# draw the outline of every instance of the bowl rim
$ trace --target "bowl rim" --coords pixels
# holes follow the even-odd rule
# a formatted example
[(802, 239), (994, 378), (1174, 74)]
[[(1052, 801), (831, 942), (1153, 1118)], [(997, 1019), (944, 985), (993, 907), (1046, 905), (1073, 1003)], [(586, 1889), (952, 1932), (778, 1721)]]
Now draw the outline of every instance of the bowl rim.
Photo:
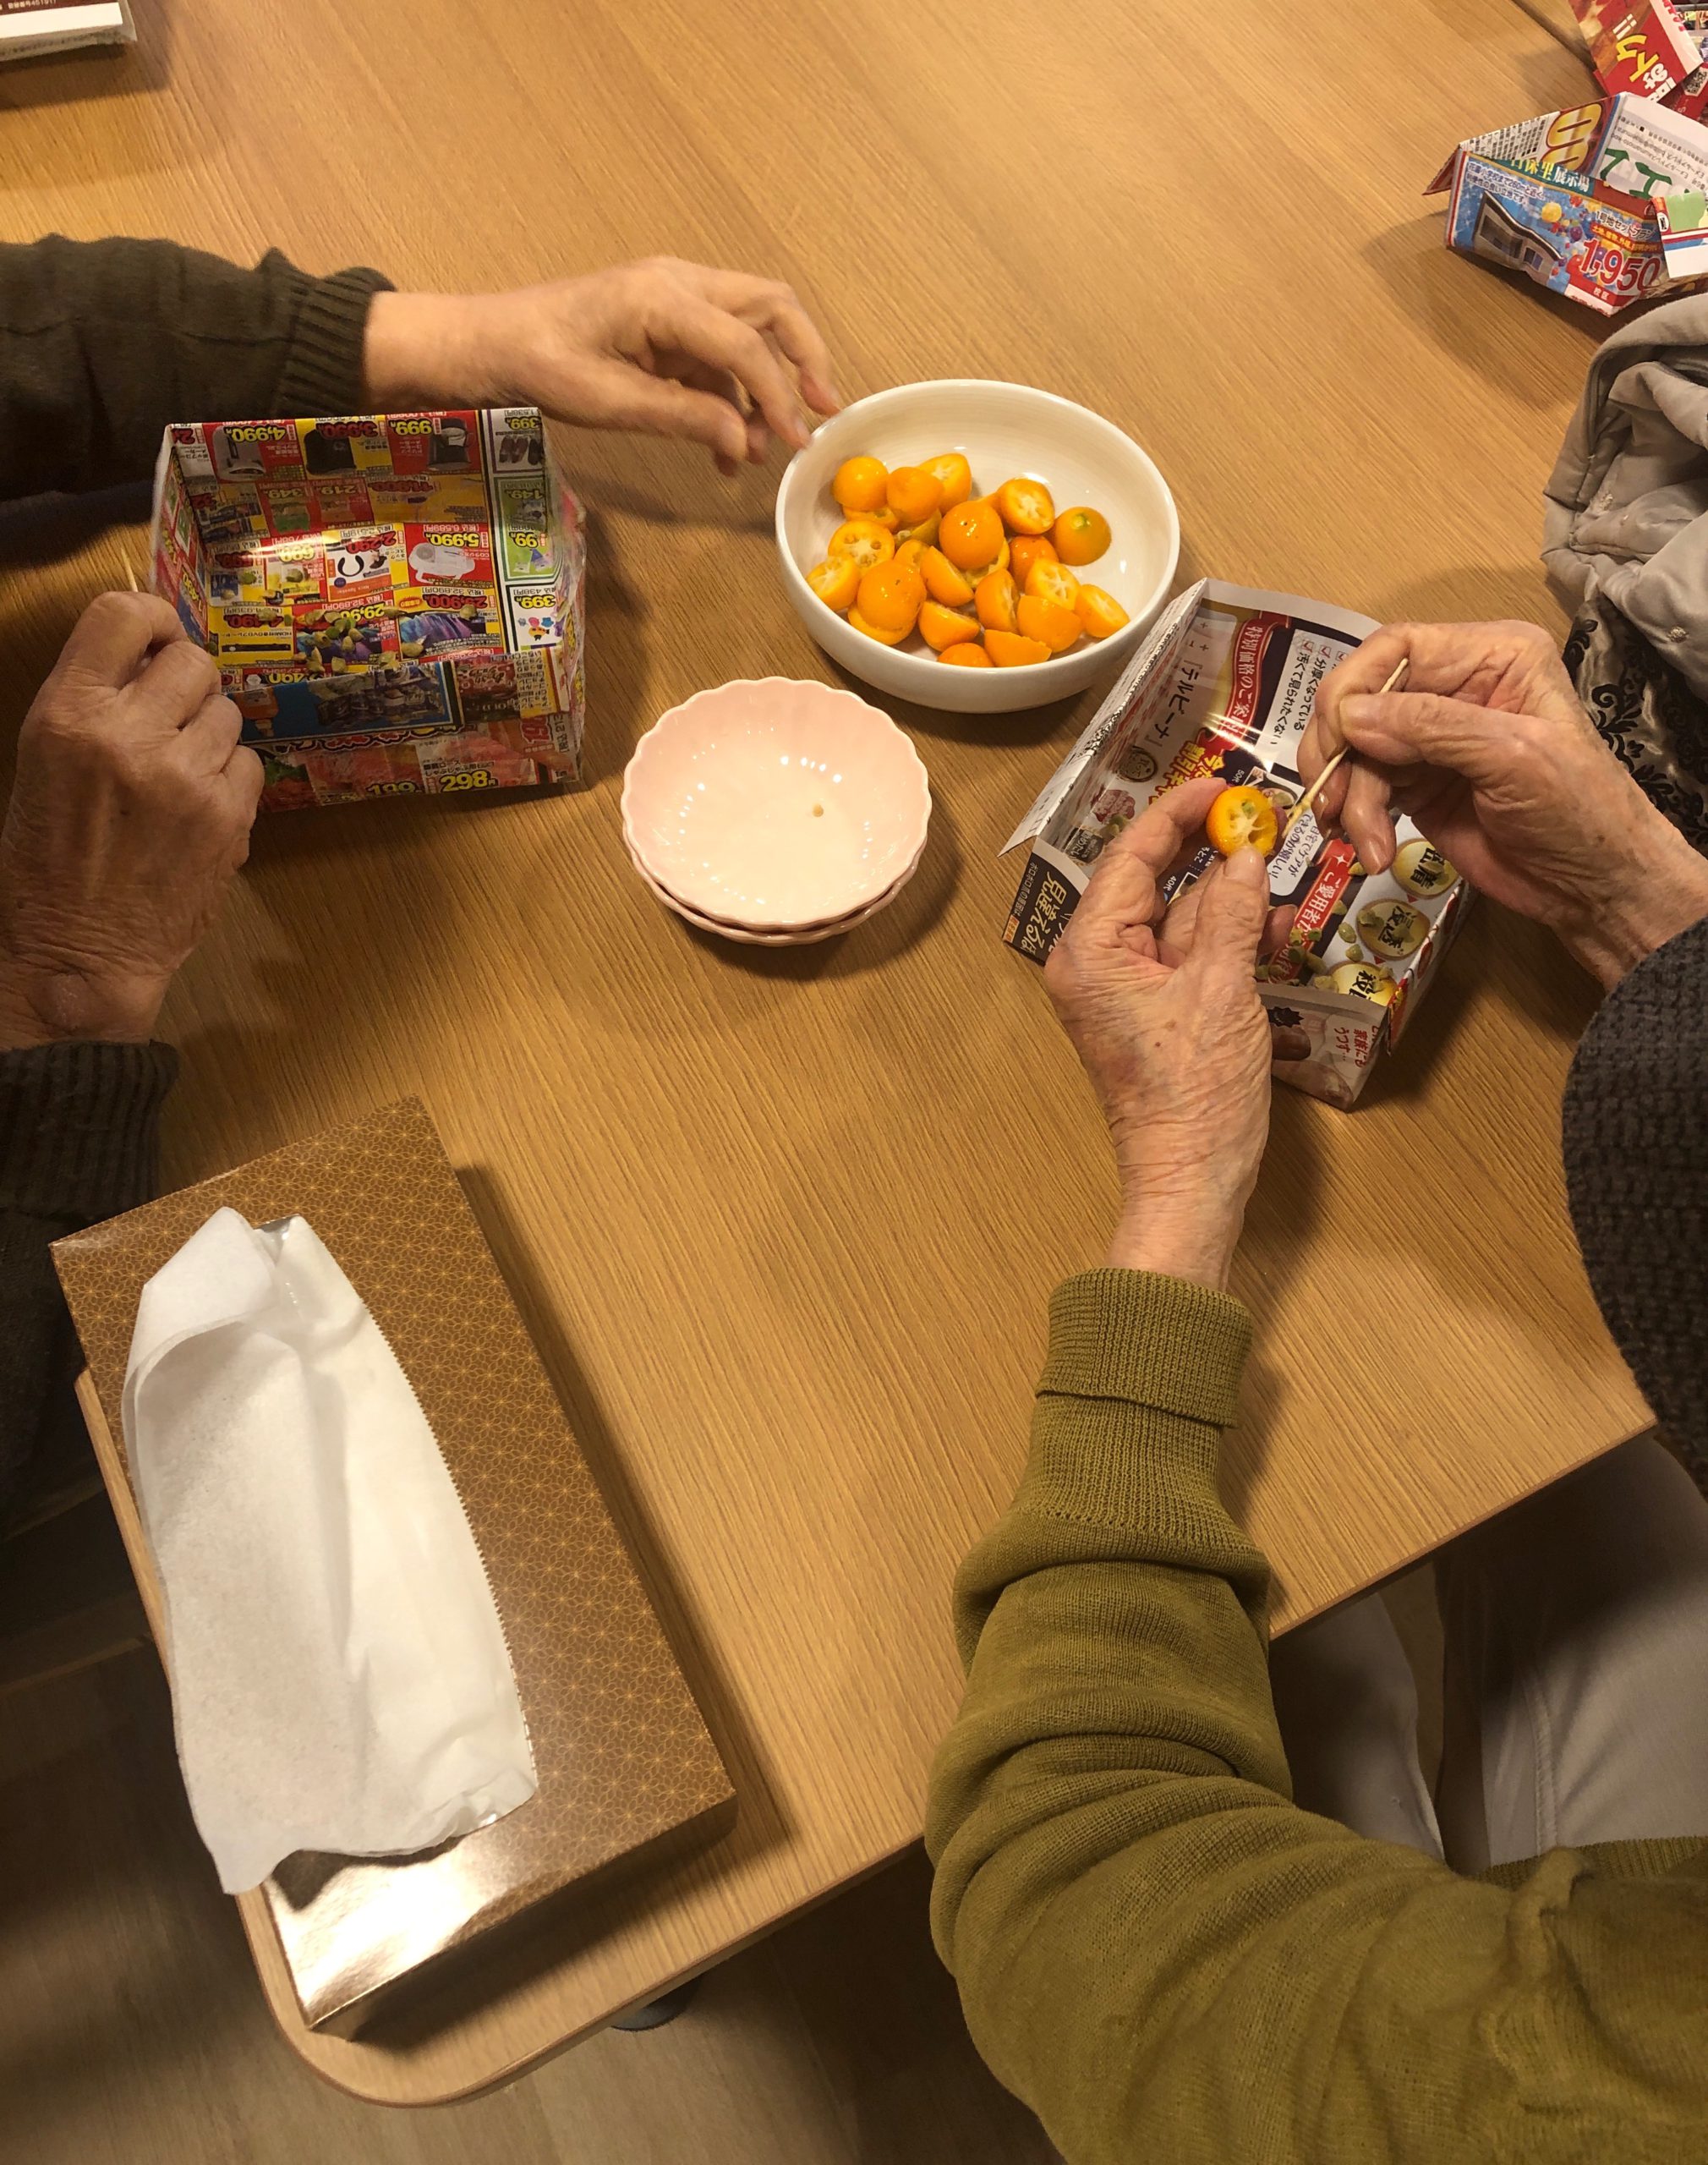
[[(892, 884), (873, 901), (830, 918), (792, 921), (766, 929), (765, 936), (812, 933), (826, 925), (849, 923), (886, 899), (914, 875), (922, 862), (928, 837), (922, 835), (911, 856)], [(716, 927), (747, 932), (751, 929), (740, 920), (721, 918), (705, 908), (681, 901), (668, 886), (668, 883), (640, 857), (626, 830), (624, 841), (638, 874), (649, 885), (669, 897), (671, 902)]]
[[(637, 777), (647, 763), (648, 748), (667, 726), (677, 722), (698, 704), (714, 701), (727, 693), (775, 685), (847, 702), (879, 721), (903, 745), (917, 778), (917, 830), (909, 827), (910, 857), (907, 868), (910, 875), (922, 853), (933, 808), (928, 772), (911, 736), (882, 709), (845, 687), (830, 685), (818, 678), (796, 678), (775, 674), (758, 678), (739, 677), (700, 688), (663, 712), (638, 741), (625, 768), (620, 800), (621, 822), (625, 842), (636, 863), (660, 885), (676, 895), (637, 836), (631, 816), (632, 794)], [(769, 911), (747, 913), (723, 920), (742, 929), (766, 933), (802, 929), (802, 919)], [(880, 897), (901, 875), (893, 870), (882, 881), (834, 913), (836, 919), (848, 916)], [(835, 919), (821, 918), (807, 923), (821, 924)]]
[(920, 861), (917, 857), (906, 871), (875, 900), (846, 916), (777, 930), (758, 931), (747, 927), (708, 918), (669, 892), (631, 852), (631, 864), (645, 889), (664, 908), (699, 929), (738, 944), (782, 946), (815, 944), (857, 929), (888, 907), (914, 876)]
[[(888, 386), (854, 401), (814, 428), (812, 439), (792, 455), (779, 481), (774, 511), (774, 534), (786, 583), (821, 609), (827, 607), (812, 590), (787, 542), (785, 531), (785, 510), (800, 469), (822, 431), (866, 409), (928, 390), (1015, 392), (1079, 416), (1120, 441), (1148, 472), (1158, 491), (1166, 516), (1168, 547), (1165, 563), (1150, 593), (1130, 612), (1130, 624), (1141, 627), (1166, 600), (1178, 572), (1181, 536), (1178, 506), (1164, 475), (1147, 451), (1115, 422), (1078, 402), (1038, 386), (1009, 379), (963, 377), (933, 379)], [(1010, 673), (1045, 687), (1059, 681), (1054, 673), (1087, 658), (1080, 653), (1056, 656)], [(936, 657), (884, 649), (896, 661), (928, 671), (937, 665)], [(1092, 651), (1109, 651), (1130, 628), (1125, 626), (1109, 640), (1095, 643)], [(1035, 705), (1066, 694), (1043, 688)], [(927, 707), (933, 703), (922, 695), (896, 693)]]

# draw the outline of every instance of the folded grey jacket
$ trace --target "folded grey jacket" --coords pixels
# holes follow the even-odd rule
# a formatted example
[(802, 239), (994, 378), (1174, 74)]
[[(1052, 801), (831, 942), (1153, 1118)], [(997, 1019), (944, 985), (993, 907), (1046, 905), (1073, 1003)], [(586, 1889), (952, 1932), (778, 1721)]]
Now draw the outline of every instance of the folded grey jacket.
[(1608, 337), (1591, 365), (1583, 397), (1546, 490), (1544, 561), (1574, 610), (1603, 599), (1651, 642), (1700, 696), (1708, 697), (1708, 293), (1666, 304)]

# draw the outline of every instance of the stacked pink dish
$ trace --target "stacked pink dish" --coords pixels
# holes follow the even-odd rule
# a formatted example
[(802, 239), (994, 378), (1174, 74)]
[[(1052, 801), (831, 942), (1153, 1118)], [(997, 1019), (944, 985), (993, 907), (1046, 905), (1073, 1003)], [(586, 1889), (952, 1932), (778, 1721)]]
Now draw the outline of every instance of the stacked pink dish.
[(626, 773), (621, 803), (625, 841), (638, 873), (660, 902), (698, 929), (745, 944), (785, 945), (821, 940), (853, 929), (887, 905), (911, 877), (922, 855), (931, 806), (928, 775), (910, 739), (884, 714), (852, 693), (817, 682), (770, 678), (735, 682), (701, 693), (665, 714), (640, 741)]

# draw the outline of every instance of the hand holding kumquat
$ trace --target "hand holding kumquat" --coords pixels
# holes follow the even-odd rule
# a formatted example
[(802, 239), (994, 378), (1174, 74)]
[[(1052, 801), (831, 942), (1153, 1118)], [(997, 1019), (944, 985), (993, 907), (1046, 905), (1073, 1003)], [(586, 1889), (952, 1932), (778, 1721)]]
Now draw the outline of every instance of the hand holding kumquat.
[(976, 496), (971, 465), (964, 454), (950, 450), (913, 465), (887, 467), (869, 454), (850, 457), (837, 468), (830, 489), (843, 514), (823, 561), (807, 575), (813, 593), (862, 634), (892, 647), (917, 633), (939, 661), (954, 666), (1012, 667), (1036, 664), (1069, 652), (1083, 639), (1107, 639), (1129, 622), (1128, 612), (1111, 594), (1078, 578), (1076, 568), (1095, 562), (1112, 545), (1110, 524), (1100, 511), (1083, 504), (1058, 512), (1047, 484), (1032, 476), (1012, 476), (988, 496)]

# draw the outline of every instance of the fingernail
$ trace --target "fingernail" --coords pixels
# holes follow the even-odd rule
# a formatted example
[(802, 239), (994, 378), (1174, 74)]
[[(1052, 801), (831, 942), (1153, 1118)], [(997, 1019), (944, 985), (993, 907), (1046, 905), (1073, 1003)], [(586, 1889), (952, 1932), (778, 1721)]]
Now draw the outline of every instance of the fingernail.
[(1339, 702), (1338, 715), (1342, 724), (1368, 725), (1376, 720), (1374, 698), (1366, 694), (1349, 694)]
[(811, 431), (803, 421), (797, 417), (791, 416), (786, 433), (789, 440), (797, 449), (805, 448), (811, 439)]
[(1267, 886), (1267, 871), (1265, 859), (1257, 849), (1249, 845), (1238, 848), (1228, 861), (1225, 876), (1241, 885), (1254, 888), (1259, 885)]

